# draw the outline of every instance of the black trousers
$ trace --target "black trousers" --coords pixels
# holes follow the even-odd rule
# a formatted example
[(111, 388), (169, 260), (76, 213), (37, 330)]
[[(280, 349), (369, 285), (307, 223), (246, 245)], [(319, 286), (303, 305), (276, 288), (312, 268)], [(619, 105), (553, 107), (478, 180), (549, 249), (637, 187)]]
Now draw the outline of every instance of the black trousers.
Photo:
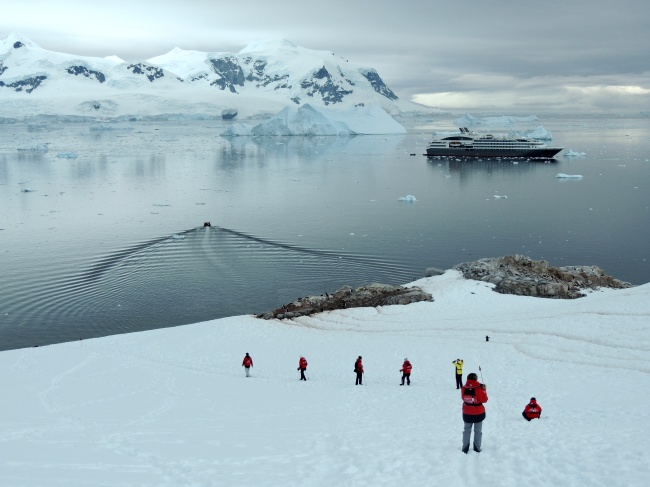
[(462, 374), (456, 374), (456, 383), (457, 389), (460, 389), (462, 386)]
[(363, 373), (361, 372), (356, 372), (356, 380), (355, 385), (362, 385), (362, 379)]
[(305, 376), (305, 369), (302, 369), (301, 367), (300, 371), (301, 375), (300, 380), (304, 380), (305, 381), (307, 380)]
[(401, 379), (401, 383), (403, 386), (406, 379), (408, 385), (410, 385), (410, 374), (404, 373), (403, 372), (402, 381)]

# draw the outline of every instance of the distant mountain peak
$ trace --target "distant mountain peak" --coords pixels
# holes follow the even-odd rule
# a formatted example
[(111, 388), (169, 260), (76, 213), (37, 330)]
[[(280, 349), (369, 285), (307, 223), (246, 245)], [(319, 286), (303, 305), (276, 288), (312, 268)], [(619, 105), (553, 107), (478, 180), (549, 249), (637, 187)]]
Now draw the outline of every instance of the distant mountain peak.
[(27, 47), (31, 49), (42, 49), (38, 45), (25, 36), (19, 33), (15, 32), (10, 32), (0, 44), (2, 47), (1, 51), (6, 51), (10, 49), (19, 49), (22, 47)]

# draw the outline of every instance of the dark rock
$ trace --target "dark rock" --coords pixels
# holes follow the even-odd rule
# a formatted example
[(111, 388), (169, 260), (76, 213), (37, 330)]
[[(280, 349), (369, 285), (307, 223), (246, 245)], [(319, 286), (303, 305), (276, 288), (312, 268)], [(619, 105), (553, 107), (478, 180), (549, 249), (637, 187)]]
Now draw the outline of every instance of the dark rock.
[(13, 48), (15, 49), (19, 49), (19, 48), (24, 46), (23, 42), (17, 41), (13, 44)]
[(37, 76), (30, 78), (25, 79), (11, 83), (6, 83), (0, 80), (0, 87), (4, 87), (13, 88), (17, 92), (23, 91), (24, 88), (27, 93), (30, 93), (36, 89), (48, 76)]
[(88, 78), (94, 78), (101, 83), (104, 83), (106, 78), (104, 74), (98, 71), (94, 70), (90, 70), (83, 66), (70, 66), (67, 70), (68, 74), (73, 74), (76, 76), (80, 75), (84, 76)]
[(495, 285), (494, 290), (498, 293), (560, 299), (574, 299), (585, 295), (580, 291), (586, 289), (597, 289), (602, 287), (618, 289), (631, 287), (631, 284), (606, 275), (602, 269), (596, 266), (577, 266), (555, 267), (549, 266), (548, 262), (543, 260), (536, 261), (520, 254), (498, 258), (481, 259), (476, 261), (455, 265), (453, 269), (460, 271), (466, 279), (472, 279), (491, 283)]
[(231, 120), (235, 118), (239, 112), (235, 109), (225, 109), (221, 111), (221, 116), (223, 120)]
[(425, 270), (425, 277), (429, 277), (441, 275), (445, 273), (445, 271), (437, 268), (431, 267), (430, 267)]
[(324, 66), (313, 74), (311, 80), (303, 80), (301, 83), (301, 89), (306, 90), (306, 94), (311, 97), (315, 95), (320, 95), (325, 105), (333, 104), (341, 102), (346, 95), (353, 93), (353, 90), (348, 90), (337, 84), (333, 80), (331, 75)]
[(414, 286), (409, 288), (379, 284), (372, 284), (354, 289), (348, 286), (343, 287), (334, 293), (317, 296), (304, 297), (270, 312), (258, 314), (257, 318), (270, 319), (287, 319), (302, 316), (308, 316), (313, 314), (332, 310), (359, 307), (371, 307), (393, 305), (403, 305), (423, 301), (433, 301), (433, 297), (418, 287)]
[(374, 90), (378, 93), (382, 95), (391, 100), (397, 100), (398, 98), (396, 94), (389, 89), (386, 85), (375, 70), (373, 69), (361, 73), (370, 83)]
[(245, 77), (242, 69), (235, 57), (223, 57), (225, 58), (211, 59), (209, 60), (215, 73), (221, 77), (210, 84), (213, 85), (217, 85), (221, 90), (225, 90), (227, 88), (233, 93), (237, 93), (235, 86), (244, 86)]
[(127, 65), (127, 69), (131, 70), (133, 74), (145, 75), (151, 83), (156, 79), (164, 77), (164, 71), (160, 68), (142, 63)]

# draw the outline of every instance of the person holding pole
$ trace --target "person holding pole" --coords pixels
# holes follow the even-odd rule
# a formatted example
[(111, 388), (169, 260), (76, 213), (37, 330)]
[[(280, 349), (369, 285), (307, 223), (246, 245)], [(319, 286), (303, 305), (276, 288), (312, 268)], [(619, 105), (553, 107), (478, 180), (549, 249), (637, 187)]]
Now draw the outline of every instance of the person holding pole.
[(462, 414), (464, 424), (462, 449), (463, 453), (468, 453), (470, 445), (470, 440), (472, 429), (474, 429), (474, 435), (473, 448), (475, 452), (481, 452), (482, 434), (482, 423), (486, 416), (484, 404), (488, 401), (488, 397), (485, 384), (481, 384), (478, 380), (477, 374), (471, 372), (467, 377), (467, 382), (461, 389), (461, 397), (463, 401)]
[(456, 369), (456, 386), (459, 390), (462, 386), (462, 374), (463, 360), (459, 358), (452, 362), (455, 365)]
[(406, 379), (408, 385), (410, 386), (410, 376), (412, 368), (412, 366), (408, 358), (405, 358), (403, 364), (402, 369), (401, 367), (400, 372), (402, 372), (401, 386), (403, 386)]

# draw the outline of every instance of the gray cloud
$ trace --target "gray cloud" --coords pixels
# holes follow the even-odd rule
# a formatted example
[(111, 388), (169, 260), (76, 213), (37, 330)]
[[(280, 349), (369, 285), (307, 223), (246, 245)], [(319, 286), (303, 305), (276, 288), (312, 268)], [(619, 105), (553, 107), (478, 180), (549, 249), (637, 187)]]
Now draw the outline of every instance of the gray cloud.
[[(125, 59), (146, 59), (178, 47), (206, 51), (236, 52), (255, 39), (285, 38), (306, 48), (331, 51), (354, 62), (374, 67), (399, 96), (406, 99), (424, 94), (457, 93), (481, 107), (504, 110), (535, 110), (536, 103), (551, 107), (577, 106), (585, 110), (650, 110), (644, 90), (650, 89), (650, 45), (647, 34), (650, 17), (650, 2), (643, 0), (548, 0), (539, 3), (520, 0), (467, 0), (456, 2), (424, 0), (396, 1), (331, 0), (325, 3), (305, 0), (220, 2), (200, 0), (172, 1), (113, 0), (110, 7), (77, 0), (44, 2), (27, 0), (4, 8), (0, 23), (0, 36), (17, 30), (45, 48), (84, 55), (102, 56), (116, 54)], [(640, 86), (640, 92), (607, 89), (607, 86)], [(448, 97), (450, 110), (463, 97)], [(567, 105), (567, 99), (581, 102)]]

